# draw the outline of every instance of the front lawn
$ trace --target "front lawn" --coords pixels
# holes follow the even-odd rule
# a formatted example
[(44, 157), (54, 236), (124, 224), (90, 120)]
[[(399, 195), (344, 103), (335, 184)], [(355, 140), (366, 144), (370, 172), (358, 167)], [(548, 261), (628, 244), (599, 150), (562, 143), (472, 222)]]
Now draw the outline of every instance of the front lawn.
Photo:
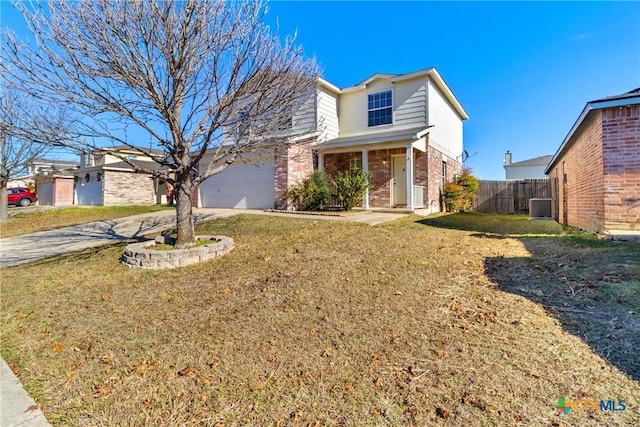
[(20, 214), (10, 217), (6, 223), (0, 223), (0, 237), (4, 238), (22, 235), (96, 221), (102, 221), (134, 215), (169, 209), (174, 209), (169, 207), (157, 205), (146, 205), (144, 206), (101, 206), (73, 207), (56, 209), (39, 212)]
[[(598, 242), (578, 234), (566, 235), (562, 228), (538, 230), (543, 224), (507, 216), (488, 227), (489, 217), (470, 214), (426, 218), (412, 216), (373, 227), (363, 224), (243, 214), (197, 226), (200, 234), (222, 234), (236, 239), (233, 252), (205, 264), (158, 272), (128, 269), (118, 264), (123, 245), (2, 270), (0, 350), (54, 426), (144, 425), (405, 426), (457, 425), (627, 426), (640, 424), (640, 334), (638, 304), (640, 297), (640, 250), (638, 246)], [(566, 416), (554, 408), (560, 397), (569, 400), (626, 400), (625, 411), (570, 411)], [(591, 309), (599, 321), (582, 325)], [(467, 230), (453, 229), (456, 221)]]

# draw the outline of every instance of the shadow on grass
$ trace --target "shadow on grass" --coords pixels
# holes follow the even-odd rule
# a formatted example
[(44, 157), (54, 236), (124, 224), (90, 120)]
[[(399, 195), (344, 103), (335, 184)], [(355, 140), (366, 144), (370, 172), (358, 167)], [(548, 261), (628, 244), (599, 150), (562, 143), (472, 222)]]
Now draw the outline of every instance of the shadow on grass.
[(526, 215), (503, 215), (487, 214), (471, 212), (472, 213), (462, 213), (438, 215), (428, 217), (417, 222), (419, 223), (439, 228), (473, 231), (481, 233), (491, 233), (503, 235), (510, 234), (538, 234), (555, 235), (571, 233), (572, 229), (563, 226), (552, 220), (530, 220)]
[(558, 225), (559, 234), (548, 234), (554, 227), (514, 216), (459, 214), (424, 219), (418, 222), (430, 226), (471, 231), (473, 237), (499, 239), (514, 238), (521, 242), (531, 255), (527, 257), (485, 257), (484, 265), (485, 275), (502, 290), (524, 297), (542, 306), (548, 314), (556, 318), (567, 332), (577, 336), (589, 345), (596, 353), (635, 380), (640, 382), (640, 246), (631, 244), (605, 242), (596, 239), (590, 235), (568, 230)]

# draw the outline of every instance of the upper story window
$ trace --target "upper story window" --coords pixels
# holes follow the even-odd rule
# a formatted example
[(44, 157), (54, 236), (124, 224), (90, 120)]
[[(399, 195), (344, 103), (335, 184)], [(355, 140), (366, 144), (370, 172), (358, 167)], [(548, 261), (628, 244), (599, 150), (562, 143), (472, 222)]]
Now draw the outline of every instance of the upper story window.
[(387, 91), (370, 94), (368, 96), (368, 127), (383, 125), (392, 123), (392, 115), (393, 111), (392, 100), (392, 90), (387, 90)]

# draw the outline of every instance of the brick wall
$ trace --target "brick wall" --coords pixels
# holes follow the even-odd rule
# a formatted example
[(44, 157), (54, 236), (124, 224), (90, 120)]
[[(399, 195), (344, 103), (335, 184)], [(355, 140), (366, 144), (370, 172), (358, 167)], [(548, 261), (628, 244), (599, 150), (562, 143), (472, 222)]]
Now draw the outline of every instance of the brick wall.
[(589, 122), (584, 123), (572, 143), (550, 172), (550, 179), (557, 178), (557, 218), (560, 223), (595, 232), (601, 232), (607, 229), (640, 229), (640, 106), (619, 107), (597, 111)]
[[(432, 147), (429, 147), (426, 153), (414, 149), (414, 184), (425, 187), (423, 195), (426, 208), (434, 212), (442, 211), (441, 197), (442, 185), (442, 165), (443, 159), (447, 159), (447, 181), (452, 181), (455, 174), (461, 173), (461, 164)], [(369, 204), (371, 208), (391, 208), (392, 156), (405, 154), (405, 148), (395, 148), (382, 150), (373, 150), (368, 153), (370, 180), (372, 187), (369, 193)], [(324, 158), (324, 170), (330, 176), (335, 176), (338, 171), (348, 170), (351, 159), (363, 159), (360, 151), (336, 154), (326, 154)]]
[(147, 205), (156, 203), (154, 183), (149, 174), (136, 174), (132, 172), (105, 170), (102, 178), (104, 181), (103, 186), (104, 195), (103, 205), (126, 205), (130, 204), (137, 205)]
[(332, 177), (336, 176), (338, 172), (343, 171), (349, 170), (350, 166), (351, 160), (354, 159), (358, 160), (361, 165), (362, 158), (362, 154), (359, 150), (358, 152), (339, 153), (333, 154), (326, 154), (324, 158), (324, 170), (326, 174)]
[(392, 166), (391, 159), (391, 155), (403, 154), (405, 150), (400, 148), (385, 150), (373, 150), (368, 153), (369, 161), (369, 171), (371, 175), (370, 182), (372, 186), (369, 193), (369, 203), (371, 208), (387, 208), (391, 207), (391, 170)]
[(604, 161), (604, 169), (603, 173), (604, 181), (604, 215), (605, 229), (640, 229), (640, 105), (602, 110), (602, 146)]
[(557, 216), (560, 223), (596, 232), (602, 231), (604, 222), (603, 181), (602, 116), (602, 112), (598, 111), (588, 123), (584, 123), (580, 132), (574, 137), (575, 139), (563, 155), (559, 157), (550, 174), (551, 179), (557, 178), (558, 212)]
[(279, 209), (286, 209), (290, 207), (288, 201), (283, 197), (285, 192), (293, 186), (301, 182), (313, 173), (313, 156), (311, 148), (311, 141), (307, 141), (289, 145), (285, 148), (278, 149), (276, 153), (275, 166), (275, 207)]
[(447, 161), (445, 182), (452, 182), (455, 176), (461, 173), (462, 169), (461, 163), (437, 150), (433, 146), (428, 146), (425, 154), (425, 159), (420, 161), (427, 163), (426, 174), (426, 180), (425, 208), (431, 212), (439, 212), (444, 211), (442, 198), (443, 182), (443, 162)]

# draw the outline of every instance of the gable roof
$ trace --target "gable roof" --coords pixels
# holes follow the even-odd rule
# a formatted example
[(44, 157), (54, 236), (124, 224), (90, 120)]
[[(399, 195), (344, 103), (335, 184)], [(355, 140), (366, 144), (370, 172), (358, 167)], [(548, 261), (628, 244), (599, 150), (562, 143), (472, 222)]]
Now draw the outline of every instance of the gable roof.
[(541, 166), (546, 166), (553, 157), (553, 155), (544, 155), (546, 156), (541, 156), (534, 158), (521, 161), (512, 163), (508, 165), (504, 165), (505, 168), (514, 167), (518, 167)]
[(366, 90), (368, 85), (377, 80), (383, 79), (388, 80), (393, 84), (406, 80), (422, 77), (429, 77), (434, 84), (453, 108), (464, 121), (470, 118), (451, 90), (444, 80), (438, 72), (435, 67), (428, 68), (409, 73), (402, 74), (376, 73), (368, 78), (353, 86), (345, 88), (339, 90), (338, 94)]
[(579, 116), (545, 170), (545, 174), (548, 174), (561, 155), (568, 149), (573, 142), (573, 137), (576, 133), (582, 124), (588, 122), (598, 110), (609, 108), (621, 107), (640, 104), (640, 88), (638, 88), (622, 94), (604, 97), (591, 101), (587, 103)]

